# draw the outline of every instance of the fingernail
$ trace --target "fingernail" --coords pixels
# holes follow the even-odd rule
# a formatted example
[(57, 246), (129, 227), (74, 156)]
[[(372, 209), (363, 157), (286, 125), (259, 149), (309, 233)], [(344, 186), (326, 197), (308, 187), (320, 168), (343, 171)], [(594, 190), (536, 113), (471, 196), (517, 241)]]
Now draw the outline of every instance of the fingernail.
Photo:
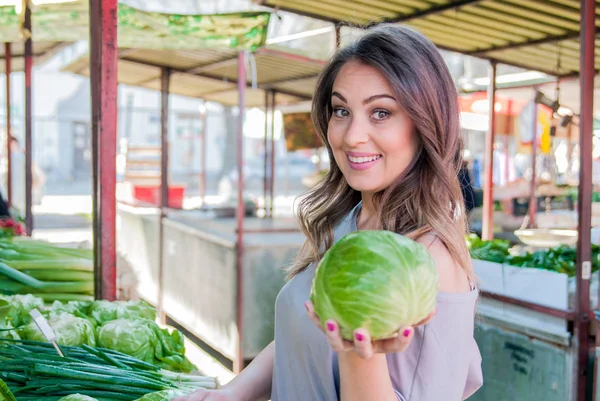
[(360, 333), (356, 333), (355, 336), (357, 341), (362, 342), (364, 338), (364, 336)]
[(327, 322), (327, 327), (330, 332), (334, 332), (335, 330), (335, 325), (331, 322)]
[(304, 304), (305, 308), (307, 311), (308, 313), (310, 310), (308, 304), (308, 302), (305, 302)]
[(410, 329), (406, 329), (403, 333), (404, 337), (409, 337), (411, 332), (411, 330)]

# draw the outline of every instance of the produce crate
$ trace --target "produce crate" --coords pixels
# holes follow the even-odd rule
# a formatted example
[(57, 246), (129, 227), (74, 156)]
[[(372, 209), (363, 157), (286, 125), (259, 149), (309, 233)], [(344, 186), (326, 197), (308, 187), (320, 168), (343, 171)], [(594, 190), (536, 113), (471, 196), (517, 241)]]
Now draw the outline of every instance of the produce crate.
[[(144, 185), (134, 184), (132, 187), (134, 199), (150, 205), (157, 206), (160, 204), (160, 186), (154, 185)], [(185, 189), (185, 186), (173, 185), (169, 185), (168, 190), (168, 195), (169, 199), (168, 206), (175, 209), (182, 209)]]
[(566, 310), (569, 305), (569, 277), (565, 274), (535, 268), (518, 267), (474, 259), (473, 266), (476, 274), (479, 278), (479, 285), (482, 290), (549, 307)]

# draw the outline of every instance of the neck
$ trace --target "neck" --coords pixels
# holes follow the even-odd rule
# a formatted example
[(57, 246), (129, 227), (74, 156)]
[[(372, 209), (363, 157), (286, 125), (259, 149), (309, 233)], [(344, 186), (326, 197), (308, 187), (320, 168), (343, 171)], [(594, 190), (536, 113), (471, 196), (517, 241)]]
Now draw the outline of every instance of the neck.
[(376, 229), (377, 225), (377, 220), (376, 222), (377, 215), (373, 201), (373, 194), (369, 193), (361, 192), (362, 202), (361, 209), (357, 223), (359, 230), (372, 230)]

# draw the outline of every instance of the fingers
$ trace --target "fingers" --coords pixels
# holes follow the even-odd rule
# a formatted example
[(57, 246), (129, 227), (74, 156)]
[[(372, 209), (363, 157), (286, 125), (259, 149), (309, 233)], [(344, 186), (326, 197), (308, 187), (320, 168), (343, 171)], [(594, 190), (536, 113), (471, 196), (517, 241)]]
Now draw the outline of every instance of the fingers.
[(426, 318), (414, 325), (414, 327), (425, 325), (437, 314), (437, 308), (435, 308)]
[(172, 400), (173, 401), (204, 401), (208, 395), (209, 394), (207, 390), (205, 389), (200, 389), (189, 395), (177, 397)]
[(354, 350), (357, 354), (359, 356), (364, 359), (368, 359), (372, 357), (374, 353), (374, 349), (372, 344), (371, 337), (368, 331), (362, 328), (360, 328), (354, 331)]
[(309, 301), (305, 302), (305, 307), (307, 311), (307, 313), (312, 323), (318, 328), (322, 330), (323, 330), (319, 316), (315, 313), (314, 309), (314, 305)]
[(305, 305), (309, 318), (314, 325), (326, 334), (327, 339), (334, 351), (339, 352), (352, 350), (353, 346), (352, 342), (343, 339), (338, 324), (333, 320), (327, 320), (323, 328), (320, 317), (315, 313), (313, 304), (308, 300)]
[(403, 352), (410, 344), (414, 336), (414, 327), (407, 327), (399, 330), (398, 335), (392, 338), (381, 340), (375, 341), (373, 345), (374, 347), (374, 352), (381, 353), (392, 353)]

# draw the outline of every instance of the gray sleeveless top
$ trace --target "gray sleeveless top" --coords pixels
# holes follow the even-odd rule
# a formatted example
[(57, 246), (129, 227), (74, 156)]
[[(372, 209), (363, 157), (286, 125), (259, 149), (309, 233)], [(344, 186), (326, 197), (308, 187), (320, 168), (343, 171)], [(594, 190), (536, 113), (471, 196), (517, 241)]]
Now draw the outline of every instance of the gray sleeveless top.
[[(404, 401), (460, 401), (472, 395), (482, 384), (481, 358), (478, 347), (473, 337), (475, 308), (478, 295), (477, 288), (467, 293), (439, 293), (437, 300), (438, 313), (427, 325), (416, 328), (413, 340), (405, 352), (387, 355), (388, 366), (393, 385), (399, 400)], [(337, 355), (330, 347), (323, 333), (312, 324), (307, 315), (304, 304), (309, 298), (315, 266), (311, 265), (287, 283), (277, 297), (275, 312), (275, 354), (271, 401), (340, 401), (340, 381)], [(360, 203), (342, 222), (335, 231), (336, 241), (347, 233), (358, 230), (356, 220), (360, 208)]]

